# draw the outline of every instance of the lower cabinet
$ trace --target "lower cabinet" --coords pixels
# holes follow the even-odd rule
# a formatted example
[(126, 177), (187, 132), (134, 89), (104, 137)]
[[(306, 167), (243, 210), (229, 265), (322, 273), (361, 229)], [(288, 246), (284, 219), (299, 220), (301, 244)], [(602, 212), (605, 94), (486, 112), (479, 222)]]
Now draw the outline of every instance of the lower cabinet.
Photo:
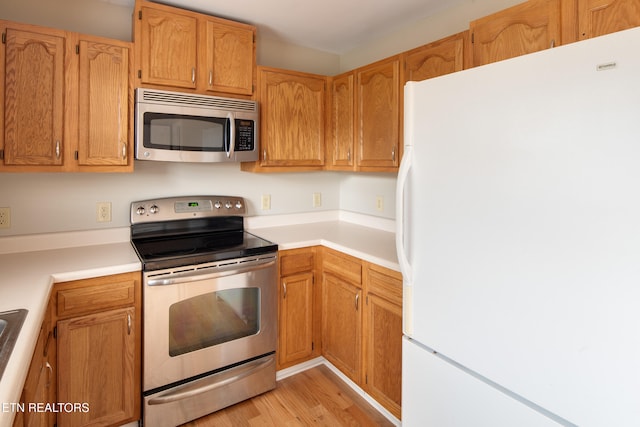
[(43, 405), (55, 403), (55, 377), (53, 369), (55, 362), (50, 314), (51, 306), (49, 305), (41, 328), (27, 376), (20, 402), (25, 409), (16, 413), (16, 417), (13, 424), (14, 427), (38, 427), (53, 426), (55, 422), (55, 415), (51, 412), (31, 410), (33, 405)]
[(29, 409), (28, 403), (42, 404), (53, 403), (57, 411), (26, 411), (15, 419), (14, 426), (54, 426), (65, 427), (88, 426), (119, 426), (140, 419), (141, 369), (141, 277), (139, 272), (134, 272), (55, 284), (52, 295), (21, 398)]
[(361, 268), (360, 260), (326, 248), (323, 253), (322, 272), (322, 284), (323, 290), (322, 311), (323, 315), (322, 330), (322, 353), (324, 357), (357, 384), (361, 384), (362, 360), (362, 307)]
[(306, 248), (281, 251), (279, 256), (280, 270), (278, 348), (277, 369), (285, 368), (310, 359), (319, 355), (319, 347), (316, 342), (319, 335), (318, 330), (319, 317), (315, 307), (319, 307), (315, 281), (316, 248)]
[(397, 418), (401, 417), (402, 336), (402, 278), (400, 273), (369, 263), (364, 263), (364, 273), (365, 303), (363, 326), (364, 390), (379, 402)]
[(323, 297), (322, 302), (322, 355), (397, 418), (401, 418), (402, 330), (402, 278), (400, 273), (330, 249), (323, 249), (322, 276)]

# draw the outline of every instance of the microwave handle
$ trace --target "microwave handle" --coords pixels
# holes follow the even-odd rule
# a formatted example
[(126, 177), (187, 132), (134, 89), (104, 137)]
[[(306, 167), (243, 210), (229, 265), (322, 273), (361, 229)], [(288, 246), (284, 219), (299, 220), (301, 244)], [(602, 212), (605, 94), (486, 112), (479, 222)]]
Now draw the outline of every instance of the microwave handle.
[(226, 152), (227, 158), (232, 158), (234, 154), (235, 146), (235, 136), (236, 132), (235, 123), (235, 117), (234, 113), (230, 112), (227, 115), (227, 120), (229, 120), (230, 126), (230, 134), (228, 144), (228, 149)]

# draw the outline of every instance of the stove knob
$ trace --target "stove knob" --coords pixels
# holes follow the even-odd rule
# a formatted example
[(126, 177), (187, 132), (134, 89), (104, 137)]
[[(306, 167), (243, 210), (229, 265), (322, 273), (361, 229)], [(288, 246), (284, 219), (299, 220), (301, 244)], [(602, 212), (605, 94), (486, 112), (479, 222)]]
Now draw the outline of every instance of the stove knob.
[(241, 201), (239, 200), (237, 200), (235, 205), (236, 209), (242, 209), (243, 206)]
[(143, 206), (139, 206), (136, 210), (136, 214), (139, 215), (144, 215), (145, 213), (145, 208)]
[(228, 201), (225, 203), (225, 207), (228, 209), (231, 209), (233, 205), (232, 204), (230, 201)]
[(156, 205), (152, 205), (149, 209), (149, 210), (151, 214), (155, 214), (159, 212), (159, 207)]
[(222, 206), (222, 205), (220, 201), (216, 201), (214, 204), (214, 206), (216, 209), (220, 209)]

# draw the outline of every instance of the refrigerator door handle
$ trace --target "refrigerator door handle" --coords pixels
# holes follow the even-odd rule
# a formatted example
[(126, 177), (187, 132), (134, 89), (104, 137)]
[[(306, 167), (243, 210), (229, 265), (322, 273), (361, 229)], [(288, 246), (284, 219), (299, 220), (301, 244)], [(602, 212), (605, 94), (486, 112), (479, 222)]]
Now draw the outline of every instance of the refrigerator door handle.
[(405, 191), (407, 183), (407, 179), (413, 163), (413, 147), (409, 144), (405, 149), (399, 170), (398, 175), (396, 191), (396, 248), (399, 264), (403, 277), (403, 332), (408, 335), (413, 335), (413, 293), (412, 268), (407, 255), (404, 236), (405, 232), (404, 216), (405, 202)]
[(405, 191), (407, 180), (413, 161), (413, 154), (412, 156), (413, 147), (409, 145), (405, 148), (398, 174), (396, 192), (396, 232), (395, 236), (396, 242), (396, 249), (399, 263), (405, 284), (411, 285), (411, 266), (407, 256), (404, 239), (405, 228), (404, 219), (405, 197)]

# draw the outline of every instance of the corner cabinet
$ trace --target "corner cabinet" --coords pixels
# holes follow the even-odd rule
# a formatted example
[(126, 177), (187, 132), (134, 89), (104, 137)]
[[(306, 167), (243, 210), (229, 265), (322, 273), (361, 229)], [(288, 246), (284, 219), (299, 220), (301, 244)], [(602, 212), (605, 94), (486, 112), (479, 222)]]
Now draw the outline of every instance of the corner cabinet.
[(400, 132), (401, 112), (400, 108), (402, 101), (400, 78), (400, 56), (395, 56), (363, 67), (356, 70), (356, 83), (355, 90), (357, 115), (356, 124), (357, 168), (362, 171), (397, 172), (401, 156)]
[(117, 426), (140, 419), (141, 345), (141, 289), (140, 272), (135, 272), (56, 284), (53, 291), (54, 321), (57, 352), (57, 402), (82, 402), (88, 405), (88, 411), (58, 412), (57, 424), (62, 426)]
[(256, 28), (250, 25), (147, 1), (137, 0), (134, 13), (134, 39), (137, 47), (136, 60), (139, 86), (169, 89), (173, 88), (206, 94), (221, 94), (252, 95), (255, 83), (256, 55), (255, 45)]
[(362, 312), (363, 308), (362, 295), (361, 264), (359, 259), (325, 248), (323, 252), (322, 271), (322, 353), (324, 357), (357, 384), (361, 384), (362, 362)]
[(350, 171), (355, 170), (356, 161), (355, 160), (356, 115), (355, 106), (355, 76), (353, 71), (330, 78), (330, 106), (327, 129), (327, 155), (326, 170), (341, 170)]
[(242, 169), (249, 171), (275, 171), (321, 170), (324, 166), (325, 140), (326, 91), (327, 77), (319, 75), (266, 67), (258, 67), (258, 84), (257, 99), (260, 103), (260, 158), (258, 162), (242, 163)]
[[(93, 171), (98, 172), (131, 172), (133, 168), (133, 128), (131, 123), (133, 102), (131, 55), (131, 43), (0, 20), (3, 41), (0, 53), (0, 74), (5, 79), (0, 102), (2, 126), (0, 141), (1, 158), (0, 171), (19, 172)], [(34, 127), (34, 119), (39, 125)]]
[(306, 248), (281, 251), (279, 255), (280, 277), (279, 302), (278, 368), (282, 369), (310, 359), (320, 354), (319, 342), (319, 317), (315, 307), (319, 306), (317, 287), (315, 282), (316, 262), (316, 248)]

